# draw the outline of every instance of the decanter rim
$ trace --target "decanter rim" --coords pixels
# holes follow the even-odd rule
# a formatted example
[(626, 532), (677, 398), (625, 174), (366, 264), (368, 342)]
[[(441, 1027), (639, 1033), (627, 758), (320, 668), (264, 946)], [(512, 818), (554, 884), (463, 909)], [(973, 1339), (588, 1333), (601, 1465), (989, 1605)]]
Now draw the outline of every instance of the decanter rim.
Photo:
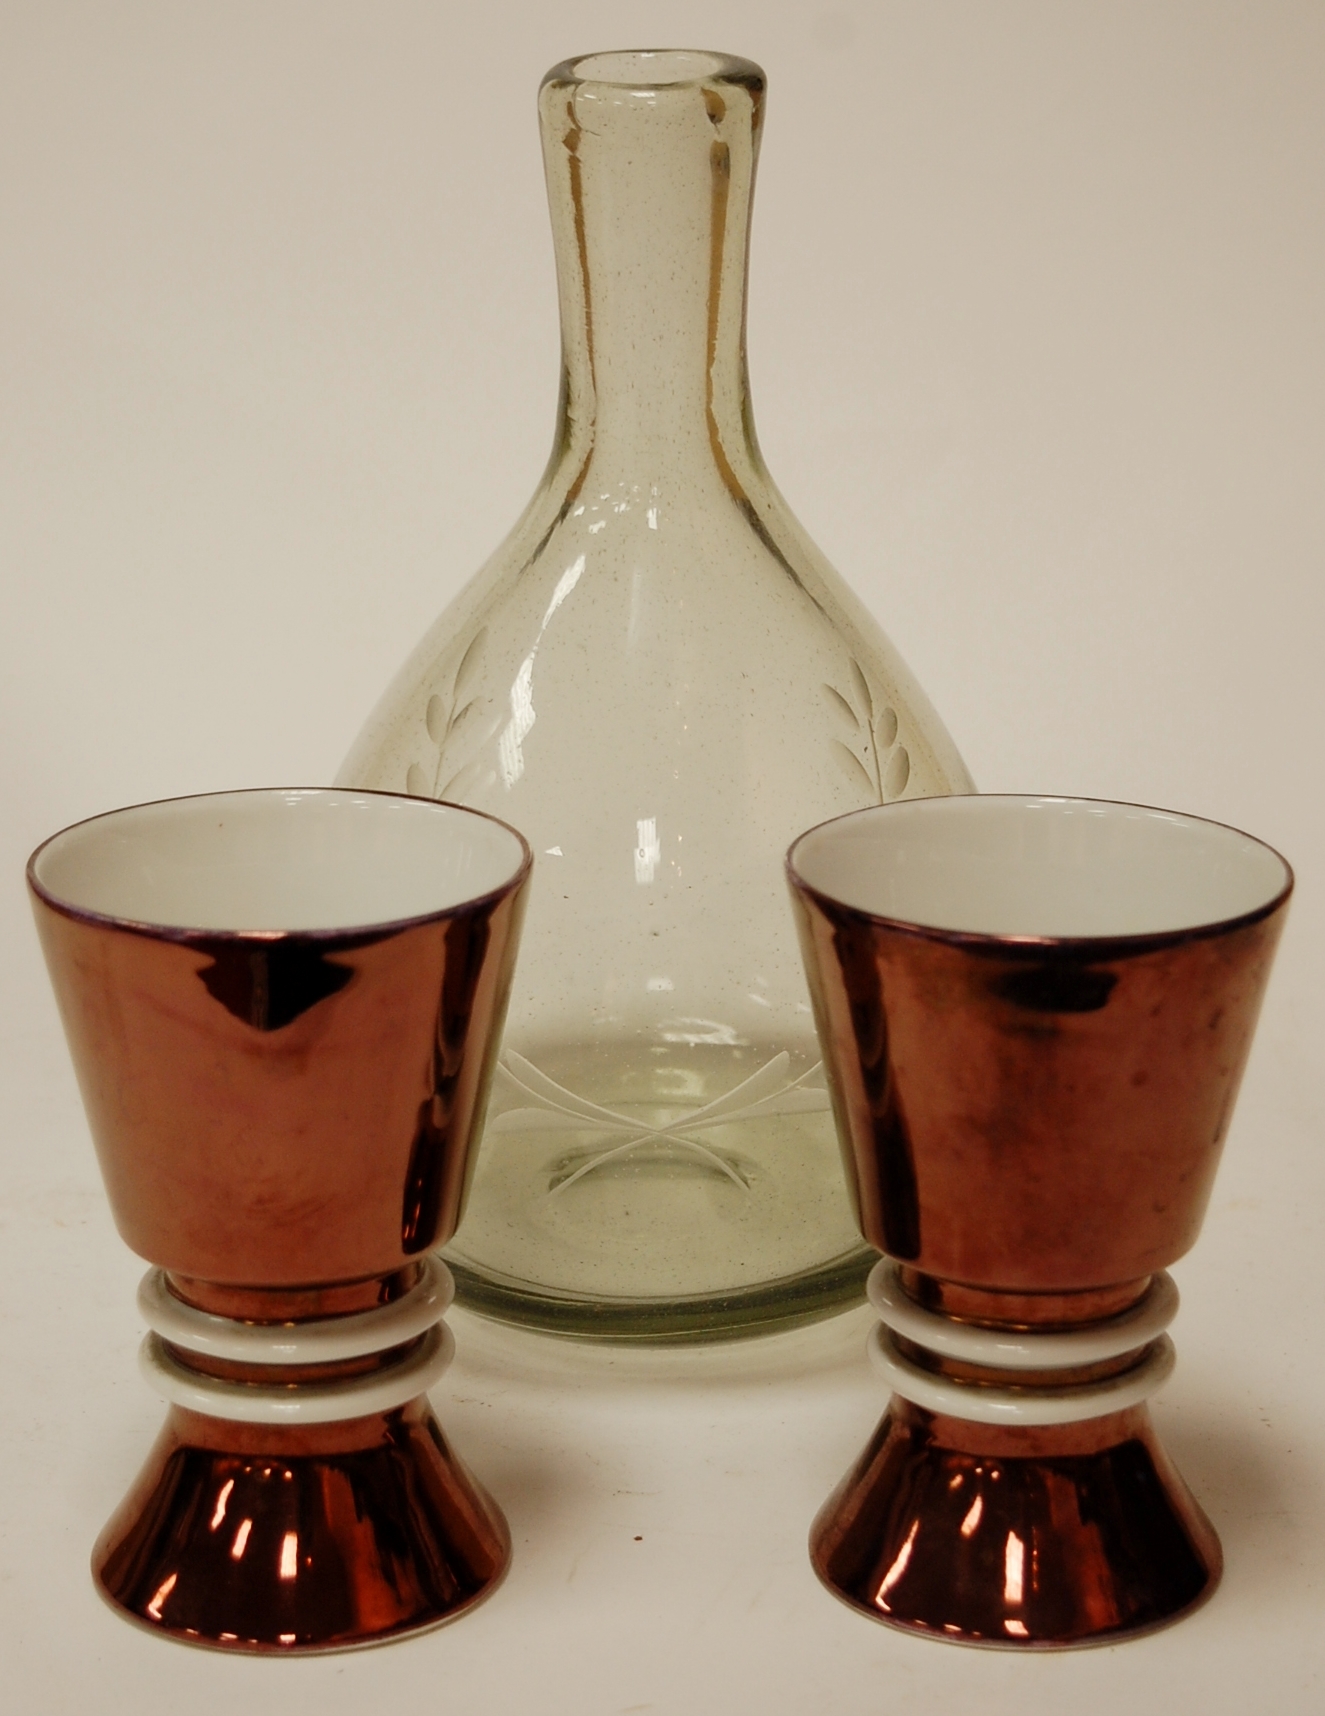
[(765, 85), (763, 68), (743, 57), (705, 49), (643, 49), (604, 50), (570, 58), (551, 68), (542, 80), (543, 87), (553, 84), (566, 85), (598, 84), (647, 92), (686, 88), (719, 82)]

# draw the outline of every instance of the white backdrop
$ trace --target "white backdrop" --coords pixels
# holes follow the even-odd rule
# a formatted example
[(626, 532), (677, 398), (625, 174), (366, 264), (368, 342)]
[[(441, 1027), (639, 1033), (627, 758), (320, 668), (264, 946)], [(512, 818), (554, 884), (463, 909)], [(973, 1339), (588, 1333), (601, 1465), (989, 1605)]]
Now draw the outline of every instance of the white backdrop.
[[(1318, 1309), (1325, 1291), (1319, 969), (1325, 956), (1321, 771), (1325, 409), (1325, 8), (1316, 3), (774, 0), (486, 0), (8, 1), (0, 12), (0, 824), (4, 1119), (0, 1158), (5, 1387), (0, 1393), (0, 1656), (26, 1710), (357, 1711), (391, 1701), (479, 1712), (1016, 1711), (1320, 1710), (1324, 1696), (1325, 1465)], [(398, 660), (515, 519), (547, 457), (557, 379), (556, 305), (533, 101), (542, 70), (574, 52), (634, 46), (711, 46), (760, 60), (771, 88), (754, 228), (749, 341), (756, 412), (767, 460), (793, 507), (905, 653), (985, 789), (1082, 792), (1175, 806), (1249, 827), (1297, 865), (1300, 888), (1209, 1222), (1180, 1278), (1179, 1371), (1156, 1411), (1163, 1433), (1225, 1538), (1229, 1573), (1214, 1603), (1175, 1631), (1119, 1649), (1035, 1661), (947, 1649), (873, 1629), (821, 1594), (803, 1557), (807, 1521), (883, 1408), (862, 1356), (863, 1318), (690, 1361), (611, 1359), (454, 1319), (462, 1358), (435, 1396), (447, 1426), (510, 1513), (518, 1558), (504, 1590), (464, 1625), (380, 1653), (269, 1666), (186, 1652), (135, 1633), (98, 1605), (85, 1571), (90, 1541), (143, 1455), (160, 1413), (133, 1371), (135, 1264), (111, 1230), (19, 883), (26, 851), (65, 822), (131, 800), (226, 786), (326, 781)]]

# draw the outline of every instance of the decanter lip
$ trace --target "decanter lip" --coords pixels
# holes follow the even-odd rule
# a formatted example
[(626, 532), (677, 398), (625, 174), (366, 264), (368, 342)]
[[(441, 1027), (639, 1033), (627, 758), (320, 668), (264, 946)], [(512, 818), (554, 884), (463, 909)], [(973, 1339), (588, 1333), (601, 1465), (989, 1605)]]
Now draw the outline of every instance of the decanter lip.
[(595, 84), (650, 93), (716, 83), (737, 83), (762, 89), (767, 81), (761, 66), (743, 57), (705, 49), (646, 49), (609, 50), (576, 55), (555, 65), (544, 76), (541, 86)]

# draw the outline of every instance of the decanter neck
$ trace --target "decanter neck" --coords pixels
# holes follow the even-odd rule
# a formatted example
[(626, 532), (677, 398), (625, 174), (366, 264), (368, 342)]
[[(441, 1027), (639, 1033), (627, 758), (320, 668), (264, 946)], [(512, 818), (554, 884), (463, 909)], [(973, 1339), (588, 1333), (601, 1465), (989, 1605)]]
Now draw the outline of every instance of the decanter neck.
[(553, 69), (540, 91), (540, 114), (559, 283), (563, 347), (562, 399), (556, 453), (584, 473), (591, 458), (600, 475), (665, 478), (678, 468), (748, 461), (753, 449), (746, 379), (744, 325), (749, 216), (764, 94), (763, 73), (749, 62), (713, 53), (598, 54)]

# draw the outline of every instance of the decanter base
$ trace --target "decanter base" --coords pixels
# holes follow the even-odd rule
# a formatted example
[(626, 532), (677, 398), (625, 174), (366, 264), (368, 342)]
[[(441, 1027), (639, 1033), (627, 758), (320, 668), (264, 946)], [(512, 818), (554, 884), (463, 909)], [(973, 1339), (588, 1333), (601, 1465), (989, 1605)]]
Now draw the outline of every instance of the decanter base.
[(726, 1341), (778, 1332), (833, 1316), (863, 1302), (866, 1278), (877, 1261), (877, 1252), (862, 1246), (832, 1258), (818, 1267), (742, 1289), (688, 1296), (615, 1297), (572, 1294), (488, 1272), (450, 1253), (447, 1260), (455, 1279), (457, 1302), (477, 1315), (568, 1338), (622, 1344), (683, 1344)]
[(91, 1567), (99, 1590), (120, 1613), (154, 1631), (193, 1644), (250, 1653), (293, 1654), (356, 1648), (380, 1643), (453, 1620), (490, 1594), (505, 1572), (510, 1557), (510, 1536), (500, 1511), (450, 1450), (424, 1396), (403, 1407), (342, 1422), (298, 1425), (238, 1423), (174, 1406), (141, 1475), (97, 1542)]

